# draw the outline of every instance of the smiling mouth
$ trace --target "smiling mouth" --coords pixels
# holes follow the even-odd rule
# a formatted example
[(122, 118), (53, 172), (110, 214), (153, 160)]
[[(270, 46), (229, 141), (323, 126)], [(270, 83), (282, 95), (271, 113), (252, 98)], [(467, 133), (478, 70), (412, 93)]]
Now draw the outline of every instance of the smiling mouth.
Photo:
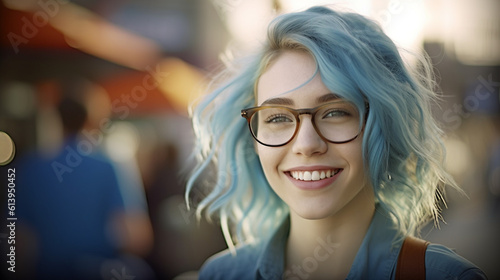
[(342, 169), (330, 169), (332, 170), (328, 170), (306, 171), (290, 171), (288, 172), (292, 178), (297, 180), (304, 181), (317, 181), (329, 178), (334, 176), (339, 173)]

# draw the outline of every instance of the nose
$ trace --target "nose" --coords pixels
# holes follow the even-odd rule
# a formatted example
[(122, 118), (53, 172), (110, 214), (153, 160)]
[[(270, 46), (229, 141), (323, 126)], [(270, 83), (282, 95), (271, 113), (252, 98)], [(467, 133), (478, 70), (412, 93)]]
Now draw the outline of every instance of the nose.
[(296, 136), (292, 143), (292, 152), (303, 155), (308, 157), (312, 156), (316, 154), (322, 154), (326, 152), (328, 147), (327, 143), (323, 140), (315, 129), (312, 123), (311, 115), (302, 115), (299, 129)]

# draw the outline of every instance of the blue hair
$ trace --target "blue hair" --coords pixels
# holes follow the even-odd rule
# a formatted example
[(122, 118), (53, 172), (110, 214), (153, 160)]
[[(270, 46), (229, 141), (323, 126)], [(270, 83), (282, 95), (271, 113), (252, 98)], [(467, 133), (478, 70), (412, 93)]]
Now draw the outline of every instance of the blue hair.
[(271, 189), (262, 170), (246, 121), (239, 117), (241, 109), (256, 105), (255, 86), (260, 76), (279, 53), (288, 50), (304, 51), (310, 53), (315, 60), (323, 82), (332, 92), (354, 103), (365, 116), (365, 131), (363, 135), (363, 154), (365, 167), (371, 180), (377, 202), (391, 215), (401, 236), (416, 234), (420, 226), (433, 218), (437, 221), (440, 210), (436, 200), (441, 196), (440, 187), (446, 184), (457, 187), (452, 178), (443, 168), (445, 152), (441, 140), (442, 132), (433, 118), (430, 107), (436, 96), (431, 65), (424, 56), (420, 57), (418, 69), (407, 67), (403, 61), (396, 46), (376, 23), (358, 14), (339, 12), (323, 7), (314, 7), (305, 11), (278, 16), (269, 26), (267, 43), (260, 52), (241, 64), (241, 70), (228, 69), (220, 77), (230, 77), (202, 100), (194, 109), (192, 116), (195, 133), (197, 138), (195, 154), (200, 158), (187, 184), (186, 202), (194, 187), (202, 187), (205, 173), (215, 170), (216, 180), (210, 184), (208, 194), (198, 204), (197, 213), (199, 217), (204, 211), (209, 217), (218, 213), (224, 234), (231, 249), (233, 236), (240, 242), (249, 242), (268, 236), (289, 212), (288, 207)]

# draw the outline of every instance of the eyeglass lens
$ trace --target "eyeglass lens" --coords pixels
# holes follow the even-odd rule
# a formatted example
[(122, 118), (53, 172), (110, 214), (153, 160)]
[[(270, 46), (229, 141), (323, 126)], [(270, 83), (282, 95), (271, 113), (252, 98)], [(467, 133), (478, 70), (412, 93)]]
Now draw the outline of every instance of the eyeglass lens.
[[(343, 142), (348, 141), (357, 136), (361, 129), (360, 117), (356, 106), (348, 102), (334, 102), (322, 106), (313, 112), (314, 117), (313, 122), (317, 132), (326, 139), (331, 142)], [(252, 133), (257, 140), (267, 145), (281, 145), (291, 140), (295, 135), (299, 127), (298, 113), (294, 114), (292, 109), (286, 107), (274, 106), (262, 108), (253, 115), (250, 121), (250, 126)]]

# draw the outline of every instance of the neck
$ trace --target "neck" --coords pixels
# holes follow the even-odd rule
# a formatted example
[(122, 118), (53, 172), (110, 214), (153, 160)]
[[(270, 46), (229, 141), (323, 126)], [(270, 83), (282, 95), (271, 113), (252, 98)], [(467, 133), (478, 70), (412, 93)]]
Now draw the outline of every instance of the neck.
[(290, 215), (291, 224), (289, 237), (287, 243), (285, 280), (287, 272), (289, 276), (298, 276), (303, 280), (305, 276), (309, 279), (345, 279), (348, 273), (371, 222), (375, 210), (374, 197), (371, 187), (365, 187), (356, 197), (337, 212), (323, 219), (311, 220), (302, 218), (292, 211)]

